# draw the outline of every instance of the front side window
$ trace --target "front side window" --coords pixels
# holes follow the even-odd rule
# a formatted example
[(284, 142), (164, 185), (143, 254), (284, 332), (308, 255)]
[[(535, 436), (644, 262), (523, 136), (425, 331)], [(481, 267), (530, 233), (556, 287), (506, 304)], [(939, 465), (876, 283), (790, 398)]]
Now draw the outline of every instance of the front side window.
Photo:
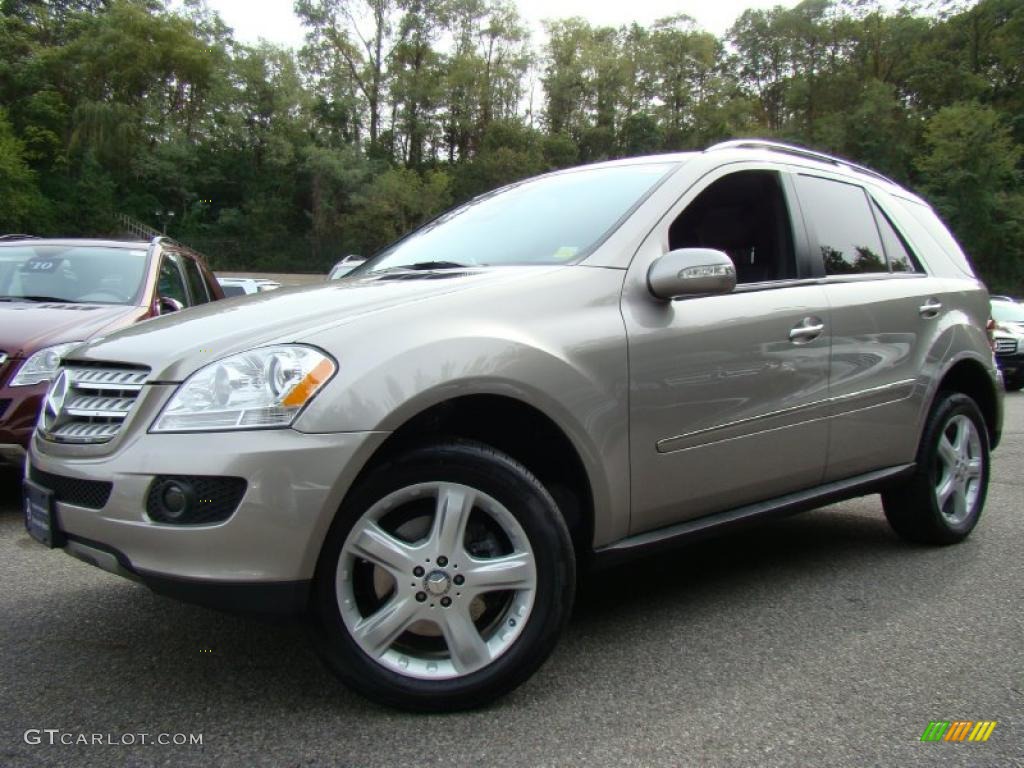
[(678, 166), (678, 162), (586, 168), (528, 180), (480, 197), (439, 217), (353, 270), (354, 275), (417, 265), (458, 266), (486, 266), (543, 264), (554, 265), (577, 261), (590, 253), (613, 231), (623, 217), (642, 201), (667, 174)]
[(146, 270), (147, 252), (143, 249), (94, 246), (26, 245), (0, 248), (0, 299), (17, 300), (109, 304), (131, 304), (138, 302)]
[(805, 221), (816, 236), (826, 275), (836, 275), (889, 272), (884, 251), (865, 191), (859, 186), (812, 176), (798, 175), (796, 179)]
[(173, 257), (165, 253), (161, 263), (158, 284), (158, 293), (161, 298), (170, 298), (179, 301), (184, 307), (190, 304), (181, 270)]
[(695, 198), (671, 225), (669, 231), (669, 250), (692, 247), (711, 248), (725, 252), (735, 264), (738, 283), (752, 283), (797, 278), (790, 218), (778, 172), (765, 171), (741, 171), (716, 180)]

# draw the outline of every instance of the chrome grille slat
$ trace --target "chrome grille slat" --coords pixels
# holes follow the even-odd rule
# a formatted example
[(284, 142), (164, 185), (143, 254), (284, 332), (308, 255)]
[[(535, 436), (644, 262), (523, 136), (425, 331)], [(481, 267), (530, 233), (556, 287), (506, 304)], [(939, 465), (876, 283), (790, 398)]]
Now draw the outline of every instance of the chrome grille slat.
[(995, 340), (995, 350), (997, 354), (1012, 354), (1016, 352), (1018, 347), (1018, 343), (1015, 339), (1003, 338), (999, 338)]
[(129, 412), (136, 398), (95, 396), (80, 396), (73, 399), (65, 405), (64, 412), (72, 416), (123, 419)]
[(76, 389), (101, 392), (130, 392), (137, 393), (141, 391), (142, 385), (128, 385), (106, 384), (101, 384), (89, 382), (75, 382)]
[[(71, 364), (61, 369), (66, 381), (58, 388), (60, 375), (45, 399), (40, 429), (45, 438), (57, 442), (84, 444), (108, 442), (116, 436), (133, 408), (149, 374), (148, 369), (143, 369), (101, 365), (89, 366)], [(54, 392), (61, 388), (60, 397)]]

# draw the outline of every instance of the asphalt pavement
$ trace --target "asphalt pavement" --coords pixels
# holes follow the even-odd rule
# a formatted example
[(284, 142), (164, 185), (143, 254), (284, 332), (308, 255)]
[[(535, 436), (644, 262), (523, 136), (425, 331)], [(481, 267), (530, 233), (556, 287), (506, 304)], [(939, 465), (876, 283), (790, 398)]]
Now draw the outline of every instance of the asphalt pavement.
[[(36, 544), (23, 531), (16, 474), (0, 472), (0, 766), (446, 766), (916, 766), (1024, 766), (1024, 394), (1008, 395), (1005, 441), (995, 454), (993, 478), (983, 519), (967, 543), (942, 549), (905, 545), (889, 531), (876, 496), (832, 506), (593, 576), (584, 587), (567, 634), (541, 672), (511, 695), (482, 711), (444, 716), (409, 715), (369, 704), (334, 680), (311, 651), (300, 626), (267, 624), (178, 603)], [(997, 721), (986, 743), (920, 742), (925, 727), (932, 721)], [(201, 744), (157, 744), (199, 736)]]

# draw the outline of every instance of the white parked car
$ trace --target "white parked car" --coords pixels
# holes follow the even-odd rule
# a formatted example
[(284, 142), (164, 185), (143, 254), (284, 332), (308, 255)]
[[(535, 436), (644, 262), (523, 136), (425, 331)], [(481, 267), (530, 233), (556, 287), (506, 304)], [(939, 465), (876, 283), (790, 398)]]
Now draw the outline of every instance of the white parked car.
[(281, 287), (281, 283), (269, 279), (263, 278), (219, 277), (217, 279), (223, 290), (225, 297), (231, 297), (259, 293), (277, 289)]

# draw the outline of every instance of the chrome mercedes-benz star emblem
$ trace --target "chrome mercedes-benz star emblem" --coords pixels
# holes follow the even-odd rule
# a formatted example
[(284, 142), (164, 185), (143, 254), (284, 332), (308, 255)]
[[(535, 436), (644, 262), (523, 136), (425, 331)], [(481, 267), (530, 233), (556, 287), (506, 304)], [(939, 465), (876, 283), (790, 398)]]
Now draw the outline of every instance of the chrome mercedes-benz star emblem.
[(444, 571), (436, 570), (427, 575), (424, 581), (427, 591), (436, 596), (443, 595), (448, 591), (450, 583), (449, 577)]
[(66, 371), (62, 369), (50, 387), (46, 396), (41, 419), (43, 430), (50, 430), (54, 425), (59, 417), (68, 393), (69, 385), (69, 379)]

